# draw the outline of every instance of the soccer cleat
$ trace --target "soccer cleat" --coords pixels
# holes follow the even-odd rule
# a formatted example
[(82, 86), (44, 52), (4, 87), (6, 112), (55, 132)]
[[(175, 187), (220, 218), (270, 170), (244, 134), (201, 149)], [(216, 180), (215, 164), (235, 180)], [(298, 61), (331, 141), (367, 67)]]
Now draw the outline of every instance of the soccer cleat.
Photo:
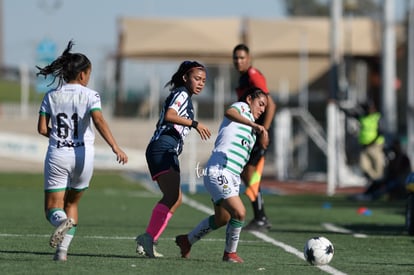
[(67, 261), (67, 251), (59, 248), (58, 247), (54, 255), (53, 260), (56, 261)]
[(188, 236), (186, 235), (179, 235), (177, 236), (175, 241), (177, 245), (178, 246), (180, 247), (181, 257), (184, 258), (189, 258), (190, 256), (191, 245), (188, 239)]
[[(148, 233), (144, 233), (144, 234), (137, 236), (136, 240), (137, 244), (137, 248), (136, 250), (138, 254), (143, 255), (144, 255), (150, 258), (154, 258), (156, 257), (154, 251), (154, 242), (152, 236), (151, 237)], [(142, 246), (142, 252), (140, 249)]]
[(242, 263), (244, 262), (243, 259), (238, 256), (236, 252), (228, 253), (229, 252), (224, 252), (223, 259), (223, 261), (227, 262), (238, 263)]
[(74, 219), (70, 218), (68, 218), (59, 225), (51, 236), (50, 239), (49, 243), (52, 248), (55, 248), (63, 241), (64, 237), (69, 230), (75, 225), (75, 223)]
[(270, 230), (272, 226), (270, 223), (267, 219), (260, 220), (256, 220), (254, 219), (248, 223), (243, 229), (243, 230), (250, 231), (257, 231), (265, 233), (268, 232), (269, 228)]
[[(145, 252), (143, 246), (137, 243), (137, 246), (136, 251), (139, 256), (148, 256)], [(153, 252), (155, 257), (157, 258), (164, 257), (164, 255), (156, 251), (155, 246), (156, 245), (158, 244), (155, 241), (154, 243)]]

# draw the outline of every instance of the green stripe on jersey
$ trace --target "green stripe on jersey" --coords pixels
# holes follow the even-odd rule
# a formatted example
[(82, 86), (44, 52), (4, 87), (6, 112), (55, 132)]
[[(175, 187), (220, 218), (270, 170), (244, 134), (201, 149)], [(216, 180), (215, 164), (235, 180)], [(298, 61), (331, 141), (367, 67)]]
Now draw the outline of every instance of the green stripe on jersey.
[(228, 159), (227, 161), (232, 163), (238, 167), (240, 168), (240, 171), (243, 167), (243, 165), (239, 162), (238, 162), (232, 159)]
[(237, 151), (230, 149), (229, 152), (235, 155), (236, 155), (244, 160), (246, 160), (246, 155), (244, 155), (242, 154)]
[(241, 172), (230, 167), (226, 166), (225, 168), (237, 175), (241, 174), (239, 173)]
[(248, 153), (249, 152), (248, 148), (245, 147), (238, 143), (234, 142), (231, 143), (231, 144), (244, 151)]
[(89, 111), (92, 112), (97, 111), (101, 111), (101, 108), (93, 108)]
[(250, 128), (246, 128), (246, 127), (241, 126), (239, 127), (238, 128), (238, 129), (245, 132), (249, 135), (250, 135), (252, 131), (251, 130)]

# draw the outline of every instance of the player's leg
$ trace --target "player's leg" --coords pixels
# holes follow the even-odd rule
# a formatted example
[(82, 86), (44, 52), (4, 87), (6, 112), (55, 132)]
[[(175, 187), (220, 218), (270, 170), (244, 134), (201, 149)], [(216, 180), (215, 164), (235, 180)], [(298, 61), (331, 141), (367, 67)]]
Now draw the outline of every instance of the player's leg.
[[(71, 172), (70, 178), (68, 175), (68, 187), (65, 193), (64, 204), (64, 210), (68, 218), (61, 226), (62, 230), (56, 230), (50, 239), (61, 239), (57, 246), (54, 260), (64, 261), (67, 257), (68, 250), (77, 230), (79, 212), (78, 207), (79, 203), (84, 193), (84, 191), (88, 189), (93, 174), (94, 164), (94, 150), (93, 146), (83, 146), (74, 148), (74, 157), (70, 167), (66, 167), (67, 170)], [(71, 155), (73, 155), (72, 151)]]
[[(214, 206), (214, 214), (204, 219), (192, 230), (187, 234), (180, 235), (176, 236), (176, 243), (180, 248), (181, 256), (184, 258), (189, 258), (191, 246), (210, 232), (226, 224), (230, 220), (230, 215), (228, 211), (222, 207), (221, 203), (225, 197), (222, 186), (224, 180), (227, 181), (227, 175), (219, 168), (215, 165), (207, 168), (208, 173), (203, 177), (204, 185), (211, 196)], [(239, 192), (239, 188), (233, 188), (232, 190), (237, 196)]]
[(212, 215), (206, 218), (199, 223), (188, 235), (188, 239), (191, 245), (198, 241), (199, 240), (212, 231), (217, 229), (227, 224), (230, 219), (230, 215), (228, 211), (225, 210), (222, 206), (218, 205), (214, 205), (214, 215)]
[(154, 250), (154, 243), (156, 243), (159, 237), (163, 232), (176, 209), (181, 205), (182, 197), (180, 186), (180, 170), (178, 157), (174, 149), (177, 145), (177, 140), (166, 135), (162, 135), (158, 140), (152, 142), (147, 146), (146, 153), (146, 158), (152, 179), (157, 181), (159, 187), (163, 195), (160, 201), (154, 207), (145, 233), (136, 237), (137, 246), (136, 250), (138, 254), (153, 258), (163, 256)]
[(84, 190), (77, 190), (71, 189), (66, 192), (65, 205), (64, 209), (67, 214), (68, 217), (72, 218), (75, 222), (77, 225), (79, 213), (78, 212), (78, 208), (79, 202), (84, 193)]
[(73, 239), (76, 232), (78, 220), (78, 205), (81, 198), (83, 194), (83, 191), (72, 190), (68, 190), (66, 193), (64, 210), (69, 218), (65, 222), (65, 223), (61, 225), (62, 229), (59, 233), (57, 229), (54, 234), (55, 238), (61, 238), (61, 240), (57, 247), (54, 257), (54, 260), (61, 261), (67, 261), (67, 254), (71, 243)]
[(211, 232), (225, 225), (229, 221), (230, 217), (229, 213), (223, 208), (220, 206), (216, 205), (214, 206), (215, 214), (208, 217), (204, 219), (192, 230), (187, 234), (180, 235), (176, 236), (176, 244), (180, 247), (180, 251), (182, 258), (189, 258), (192, 245), (193, 245), (202, 238)]
[[(46, 216), (48, 220), (52, 225), (56, 227), (55, 231), (53, 233), (50, 238), (50, 246), (55, 248), (61, 246), (64, 239), (67, 234), (74, 226), (75, 222), (72, 218), (68, 218), (67, 214), (64, 207), (64, 203), (65, 191), (58, 192), (45, 192), (45, 202)], [(54, 260), (66, 260), (66, 252), (62, 251), (59, 257), (55, 255)]]
[(46, 190), (44, 196), (45, 212), (46, 218), (52, 225), (56, 227), (60, 225), (62, 221), (66, 220), (67, 216), (64, 210), (64, 204), (65, 190), (59, 191), (54, 191), (54, 192)]
[(370, 150), (370, 154), (373, 161), (373, 171), (375, 171), (374, 175), (375, 179), (379, 179), (383, 178), (386, 165), (386, 157), (384, 151), (384, 146), (381, 144), (374, 144)]
[(371, 145), (365, 147), (363, 151), (361, 151), (360, 156), (359, 162), (361, 169), (367, 177), (371, 180), (375, 180), (380, 179), (383, 175), (384, 170), (385, 166), (385, 158), (383, 152), (382, 146), (378, 145)]
[(240, 236), (240, 233), (244, 224), (246, 214), (246, 210), (242, 201), (239, 196), (239, 189), (241, 182), (240, 176), (224, 172), (229, 186), (230, 186), (230, 190), (229, 190), (223, 194), (223, 200), (220, 201), (220, 207), (226, 210), (224, 212), (228, 212), (230, 216), (230, 220), (228, 220), (226, 230), (226, 238), (225, 247), (223, 255), (223, 261), (241, 263), (244, 261), (237, 255), (237, 248)]
[[(260, 180), (255, 200), (251, 200), (254, 218), (245, 226), (244, 230), (249, 230), (266, 231), (272, 227), (266, 215), (264, 206), (264, 202), (260, 186)], [(248, 189), (248, 185), (253, 177), (254, 173), (256, 173), (257, 166), (249, 163), (245, 167), (241, 175), (242, 179)]]
[(238, 263), (242, 263), (243, 261), (237, 254), (237, 249), (240, 237), (241, 230), (243, 226), (245, 218), (246, 212), (244, 205), (239, 196), (235, 196), (225, 199), (222, 203), (222, 207), (226, 209), (230, 213), (231, 217), (227, 224), (226, 231), (226, 239), (225, 248), (223, 256), (223, 261), (233, 262)]
[(145, 233), (138, 236), (137, 239), (137, 250), (138, 254), (141, 254), (141, 246), (145, 254), (145, 255), (152, 258), (162, 256), (154, 250), (154, 243), (156, 242), (167, 226), (169, 221), (172, 217), (177, 208), (181, 205), (182, 197), (180, 186), (180, 172), (175, 169), (171, 168), (168, 172), (158, 176), (157, 181), (160, 189), (163, 195), (160, 201), (154, 206), (151, 217)]
[(182, 195), (180, 185), (180, 172), (172, 168), (171, 167), (169, 173), (161, 175), (157, 180), (160, 189), (163, 195), (161, 199), (155, 207), (149, 224), (147, 228), (147, 232), (154, 238), (154, 241), (157, 241), (159, 237), (163, 232), (168, 224), (169, 220), (170, 220), (177, 209), (181, 205), (182, 199)]
[(62, 241), (64, 236), (69, 229), (73, 227), (74, 221), (69, 218), (64, 208), (66, 203), (64, 202), (68, 185), (69, 173), (73, 157), (53, 148), (49, 148), (46, 156), (44, 170), (44, 195), (45, 193), (44, 207), (46, 219), (56, 228), (51, 236), (49, 243), (51, 247), (57, 247)]

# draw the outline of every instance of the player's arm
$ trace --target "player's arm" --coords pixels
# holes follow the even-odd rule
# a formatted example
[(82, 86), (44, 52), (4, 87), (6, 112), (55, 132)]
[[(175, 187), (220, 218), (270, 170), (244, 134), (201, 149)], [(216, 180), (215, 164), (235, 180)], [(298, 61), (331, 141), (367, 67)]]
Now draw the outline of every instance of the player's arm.
[[(250, 84), (261, 89), (268, 94), (268, 102), (264, 115), (263, 123), (262, 123), (266, 130), (269, 130), (274, 118), (276, 110), (276, 104), (273, 100), (273, 99), (270, 95), (267, 86), (265, 77), (257, 70), (252, 68), (249, 72)], [(259, 138), (259, 143), (263, 149), (267, 149), (267, 148), (269, 144), (269, 136), (267, 135), (260, 135)]]
[(38, 119), (38, 123), (37, 127), (38, 133), (46, 137), (49, 137), (50, 135), (51, 129), (49, 126), (49, 124), (50, 116), (45, 113), (40, 113)]
[(256, 132), (260, 134), (267, 135), (267, 131), (266, 130), (263, 126), (258, 124), (253, 121), (252, 121), (240, 114), (239, 110), (233, 107), (231, 107), (227, 109), (225, 113), (225, 116), (232, 121), (239, 123), (244, 124), (253, 128), (255, 131)]
[(269, 93), (268, 96), (268, 103), (264, 114), (264, 118), (263, 125), (268, 131), (271, 126), (272, 122), (275, 115), (277, 106), (272, 97)]
[[(264, 113), (264, 118), (262, 123), (267, 132), (271, 126), (276, 110), (276, 105), (271, 96), (268, 93), (268, 103), (266, 107), (266, 109)], [(262, 149), (267, 149), (270, 142), (269, 137), (269, 135), (260, 135), (259, 137), (259, 141), (258, 141)]]
[(127, 156), (118, 145), (107, 123), (104, 118), (102, 113), (101, 110), (94, 110), (92, 111), (91, 112), (91, 116), (95, 126), (98, 131), (103, 138), (112, 149), (112, 151), (116, 154), (118, 162), (124, 164), (128, 162), (128, 158)]
[(206, 140), (210, 138), (211, 134), (210, 130), (204, 125), (201, 123), (197, 121), (189, 119), (186, 118), (178, 115), (177, 111), (173, 108), (168, 108), (165, 114), (164, 119), (166, 122), (174, 123), (172, 124), (177, 124), (194, 128), (197, 130), (203, 140)]

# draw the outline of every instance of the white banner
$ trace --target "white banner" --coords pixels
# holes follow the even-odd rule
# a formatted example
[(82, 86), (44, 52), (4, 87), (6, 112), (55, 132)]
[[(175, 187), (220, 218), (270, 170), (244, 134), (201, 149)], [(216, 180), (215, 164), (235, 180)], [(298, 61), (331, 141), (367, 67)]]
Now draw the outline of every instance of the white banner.
[[(46, 138), (39, 137), (35, 137), (28, 135), (22, 135), (11, 133), (0, 133), (0, 157), (5, 157), (18, 160), (43, 163), (47, 149), (48, 141)], [(143, 150), (139, 150), (124, 148), (123, 149), (128, 156), (128, 163), (125, 165), (117, 164), (116, 157), (109, 146), (95, 146), (95, 169), (102, 169), (126, 170), (141, 171), (147, 171), (147, 166), (145, 158), (145, 153)]]

